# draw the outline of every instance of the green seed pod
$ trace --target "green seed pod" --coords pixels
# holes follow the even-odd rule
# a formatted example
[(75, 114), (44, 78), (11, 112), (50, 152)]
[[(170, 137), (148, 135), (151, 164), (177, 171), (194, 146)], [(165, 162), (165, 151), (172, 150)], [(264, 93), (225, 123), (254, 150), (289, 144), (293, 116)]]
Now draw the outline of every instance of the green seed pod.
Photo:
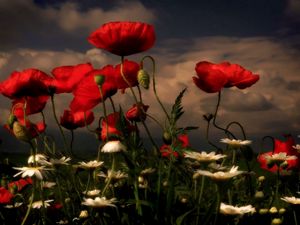
[(105, 81), (105, 76), (103, 75), (99, 75), (101, 74), (94, 76), (94, 80), (95, 82), (98, 86), (102, 86)]
[(17, 121), (13, 123), (13, 132), (17, 139), (27, 142), (29, 142), (32, 138), (26, 127), (22, 125), (18, 122)]
[(172, 142), (172, 137), (170, 133), (166, 131), (163, 133), (163, 140), (165, 144), (170, 145)]
[(137, 80), (138, 78), (138, 82), (143, 88), (148, 89), (149, 89), (150, 80), (150, 76), (149, 75), (145, 70), (141, 69), (138, 71)]

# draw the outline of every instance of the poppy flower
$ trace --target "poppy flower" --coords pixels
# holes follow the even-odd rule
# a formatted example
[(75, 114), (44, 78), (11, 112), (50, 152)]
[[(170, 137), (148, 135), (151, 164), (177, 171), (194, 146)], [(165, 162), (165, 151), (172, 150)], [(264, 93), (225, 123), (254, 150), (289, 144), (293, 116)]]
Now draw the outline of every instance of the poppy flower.
[(124, 118), (122, 120), (121, 115), (119, 112), (116, 112), (108, 115), (107, 115), (106, 119), (104, 118), (101, 123), (101, 132), (100, 136), (102, 141), (109, 140), (113, 140), (118, 139), (126, 134), (126, 132), (130, 132), (130, 131), (134, 130), (134, 127), (130, 125), (128, 121)]
[[(70, 107), (71, 111), (88, 111), (90, 110), (102, 101), (109, 97), (114, 95), (117, 91), (117, 87), (114, 81), (114, 71), (113, 67), (107, 67), (106, 69), (94, 70), (88, 73), (88, 75), (84, 77), (74, 90), (73, 93), (74, 97), (71, 103), (70, 102)], [(98, 86), (95, 81), (95, 76), (99, 76), (97, 75), (101, 75), (105, 76), (105, 81), (101, 87)], [(102, 96), (99, 89), (100, 87), (102, 91)]]
[(16, 71), (11, 74), (8, 79), (0, 83), (0, 93), (7, 97), (12, 99), (19, 98), (26, 96), (32, 96), (49, 95), (49, 87), (53, 81), (53, 79), (45, 73), (39, 70), (30, 68), (32, 69), (27, 69), (20, 72)]
[(12, 103), (12, 113), (18, 118), (24, 118), (24, 107), (26, 101), (26, 116), (38, 113), (42, 111), (45, 107), (48, 100), (49, 96), (43, 95), (35, 97), (30, 97), (15, 99)]
[(75, 128), (83, 127), (90, 124), (94, 121), (94, 116), (93, 112), (89, 111), (85, 112), (73, 112), (69, 110), (64, 110), (64, 113), (62, 117), (61, 116), (60, 124), (67, 129), (72, 130), (77, 129)]
[(118, 89), (125, 89), (129, 87), (129, 84), (132, 88), (133, 87), (138, 85), (138, 72), (140, 68), (139, 64), (133, 61), (125, 60), (123, 62), (123, 74), (128, 82), (128, 83), (124, 80), (121, 74), (121, 64), (116, 65), (115, 69), (114, 78)]
[(135, 104), (126, 112), (126, 117), (129, 121), (133, 121), (137, 122), (144, 121), (146, 118), (146, 111), (148, 110), (149, 106), (141, 103), (137, 104), (139, 105)]
[[(274, 139), (274, 150), (259, 155), (258, 157), (258, 161), (260, 164), (261, 168), (272, 172), (276, 172), (278, 168), (277, 164), (276, 163), (270, 166), (270, 164), (268, 167), (268, 159), (275, 155), (279, 155), (280, 153), (284, 153), (287, 157), (285, 169), (289, 170), (292, 169), (299, 168), (299, 159), (300, 155), (293, 147), (294, 143), (295, 144), (294, 140), (292, 136), (288, 136), (286, 141), (282, 141), (277, 139)], [(297, 156), (297, 158), (295, 159), (287, 159), (291, 157), (288, 156)]]
[(89, 72), (93, 70), (92, 64), (88, 63), (84, 63), (86, 64), (79, 64), (75, 66), (62, 66), (54, 68), (51, 73), (52, 73), (55, 79), (53, 81), (53, 86), (55, 89), (55, 93), (59, 94), (60, 93), (69, 93), (73, 91), (78, 84)]
[(228, 62), (224, 62), (219, 64), (215, 64), (210, 62), (204, 61), (200, 61), (202, 62), (197, 63), (195, 69), (198, 77), (193, 77), (193, 80), (197, 87), (204, 91), (208, 93), (213, 93), (221, 91), (222, 88), (227, 88), (235, 86), (240, 89), (244, 89), (251, 86), (259, 80), (259, 75), (254, 74), (237, 64), (231, 64)]
[(3, 187), (0, 187), (0, 204), (6, 204), (10, 203), (13, 197), (14, 197), (13, 194)]
[(162, 157), (166, 157), (169, 158), (171, 154), (172, 155), (177, 158), (178, 158), (180, 154), (179, 154), (181, 149), (185, 148), (190, 146), (189, 140), (187, 135), (185, 134), (180, 134), (174, 142), (170, 145), (165, 144), (160, 147), (160, 150)]
[(154, 45), (155, 39), (155, 34), (153, 26), (145, 23), (137, 22), (110, 22), (103, 25), (92, 33), (88, 38), (89, 42), (98, 48), (100, 48), (117, 55), (122, 56), (127, 56), (132, 54), (139, 53), (145, 51), (149, 49)]
[(28, 185), (31, 185), (32, 183), (32, 179), (30, 178), (22, 179), (24, 178), (20, 179), (16, 181), (10, 182), (8, 185), (9, 188), (13, 188), (16, 187), (17, 189), (17, 191), (21, 191), (22, 189)]

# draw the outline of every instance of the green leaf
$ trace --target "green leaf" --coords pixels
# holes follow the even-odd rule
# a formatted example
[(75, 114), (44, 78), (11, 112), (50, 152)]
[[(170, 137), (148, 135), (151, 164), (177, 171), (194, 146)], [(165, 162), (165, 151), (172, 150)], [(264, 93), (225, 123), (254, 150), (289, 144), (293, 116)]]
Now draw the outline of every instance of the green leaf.
[(176, 225), (181, 225), (186, 216), (187, 216), (196, 209), (191, 209), (193, 210), (190, 210), (180, 216), (176, 219)]
[(173, 106), (172, 105), (171, 118), (172, 122), (175, 124), (176, 122), (183, 114), (184, 113), (183, 108), (181, 104), (182, 100), (182, 98), (186, 90), (186, 88), (182, 90), (177, 97)]

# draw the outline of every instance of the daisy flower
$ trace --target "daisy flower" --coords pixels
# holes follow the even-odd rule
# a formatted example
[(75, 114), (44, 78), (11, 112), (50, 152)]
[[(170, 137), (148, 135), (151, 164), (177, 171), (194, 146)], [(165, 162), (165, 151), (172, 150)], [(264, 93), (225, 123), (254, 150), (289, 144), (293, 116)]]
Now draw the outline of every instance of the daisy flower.
[(45, 164), (45, 161), (47, 161), (47, 157), (45, 155), (41, 154), (34, 154), (36, 155), (31, 155), (28, 159), (28, 164), (34, 164), (35, 162), (41, 164)]
[(253, 142), (249, 140), (230, 139), (228, 138), (224, 138), (219, 141), (222, 143), (224, 143), (234, 147), (238, 147), (242, 146), (249, 145)]
[(108, 206), (112, 207), (116, 207), (113, 203), (117, 202), (115, 198), (109, 199), (104, 198), (106, 197), (96, 197), (95, 199), (89, 198), (84, 198), (84, 201), (80, 204), (84, 205), (97, 208), (108, 207)]
[(93, 189), (95, 190), (85, 191), (82, 193), (88, 196), (97, 196), (100, 192), (100, 190), (98, 189)]
[(225, 181), (230, 179), (234, 177), (243, 173), (245, 172), (243, 171), (238, 171), (238, 166), (233, 166), (230, 170), (226, 172), (220, 171), (213, 173), (209, 171), (203, 170), (198, 170), (194, 173), (193, 178), (195, 179), (199, 177), (200, 175), (205, 176), (207, 176), (214, 180), (219, 181)]
[(34, 176), (38, 178), (37, 179), (41, 180), (43, 179), (42, 172), (45, 168), (44, 166), (39, 166), (41, 167), (12, 167), (16, 170), (20, 170), (21, 171), (14, 175), (14, 177), (15, 177), (19, 175), (20, 175), (24, 178), (25, 177), (30, 177)]
[(291, 155), (287, 155), (287, 153), (285, 152), (281, 152), (274, 154), (270, 155), (266, 155), (265, 158), (267, 161), (280, 164), (281, 163), (282, 163), (288, 160), (293, 160), (297, 159), (297, 156)]
[(50, 206), (50, 204), (48, 203), (55, 201), (53, 200), (45, 200), (44, 202), (41, 200), (33, 202), (31, 207), (34, 208), (39, 209), (44, 206), (46, 208)]
[(104, 162), (102, 161), (92, 160), (94, 161), (84, 162), (79, 162), (79, 167), (86, 169), (95, 169), (103, 165)]
[(101, 152), (108, 153), (114, 153), (124, 151), (126, 151), (126, 146), (122, 144), (119, 140), (115, 140), (113, 141), (109, 141), (105, 144), (104, 145), (101, 150)]
[(209, 152), (211, 153), (204, 152), (204, 151), (200, 153), (198, 152), (189, 151), (185, 151), (184, 156), (186, 158), (190, 158), (196, 160), (200, 162), (209, 162), (216, 161), (223, 158), (227, 157), (226, 155), (218, 154), (217, 154), (214, 152)]
[(292, 204), (300, 204), (300, 198), (292, 197), (282, 197), (281, 199), (286, 202)]
[(243, 215), (247, 213), (251, 213), (252, 214), (256, 212), (255, 208), (251, 205), (242, 206), (240, 207), (229, 205), (222, 203), (221, 202), (220, 209), (220, 213), (227, 215)]

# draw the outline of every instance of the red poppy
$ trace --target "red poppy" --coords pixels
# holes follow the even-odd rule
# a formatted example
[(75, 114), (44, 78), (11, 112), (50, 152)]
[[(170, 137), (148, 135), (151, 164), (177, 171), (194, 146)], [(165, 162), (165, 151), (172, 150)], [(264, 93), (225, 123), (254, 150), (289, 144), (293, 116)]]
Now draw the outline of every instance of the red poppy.
[(43, 96), (31, 97), (30, 96), (25, 98), (15, 99), (12, 103), (12, 113), (18, 118), (24, 118), (24, 106), (26, 101), (26, 116), (41, 112), (44, 108), (46, 104), (49, 97), (50, 96), (41, 95)]
[(167, 145), (165, 144), (160, 147), (160, 150), (162, 157), (166, 157), (169, 158), (172, 153), (174, 157), (178, 158), (179, 156), (180, 150), (183, 148), (189, 147), (190, 145), (188, 137), (186, 134), (182, 134), (177, 137), (177, 139), (171, 144), (173, 145)]
[(206, 61), (201, 62), (197, 63), (195, 69), (198, 77), (193, 77), (193, 80), (197, 87), (206, 92), (211, 93), (219, 92), (223, 87), (227, 88), (235, 86), (240, 89), (244, 89), (251, 86), (259, 80), (259, 75), (254, 74), (237, 64), (230, 64), (229, 62), (225, 62), (218, 64), (211, 63)]
[(61, 116), (60, 124), (67, 129), (72, 130), (73, 130), (79, 127), (83, 127), (90, 124), (94, 121), (94, 116), (93, 112), (89, 111), (85, 112), (73, 112), (69, 110), (64, 110), (64, 113), (62, 117)]
[(297, 159), (289, 160), (287, 160), (288, 165), (287, 165), (286, 169), (288, 170), (292, 169), (299, 168), (300, 161), (299, 156), (300, 158), (300, 154), (297, 151), (297, 150), (292, 147), (295, 143), (293, 138), (292, 136), (288, 136), (286, 141), (282, 141), (277, 139), (274, 139), (274, 151), (267, 152), (259, 155), (258, 157), (258, 161), (260, 164), (261, 168), (272, 172), (276, 172), (278, 168), (278, 166), (276, 164), (270, 168), (268, 167), (267, 163), (266, 156), (272, 156), (272, 154), (277, 154), (281, 152), (283, 152), (287, 154), (288, 155), (294, 155), (298, 157)]
[(4, 81), (0, 83), (0, 92), (5, 96), (14, 99), (14, 98), (18, 98), (26, 96), (31, 96), (48, 95), (49, 93), (49, 87), (53, 81), (53, 78), (52, 78), (43, 72), (39, 70), (35, 69), (27, 69), (21, 72), (16, 71), (11, 74), (9, 78)]
[(111, 137), (116, 137), (121, 136), (123, 135), (122, 131), (118, 129), (120, 127), (119, 122), (120, 124), (120, 114), (119, 112), (115, 112), (115, 113), (110, 114), (105, 118), (102, 120), (101, 127), (101, 140), (104, 141), (108, 138)]
[(13, 195), (13, 194), (3, 187), (0, 187), (0, 204), (9, 204), (14, 196)]
[(147, 111), (149, 107), (148, 105), (145, 105), (142, 103), (137, 104), (139, 105), (135, 104), (126, 112), (126, 117), (129, 121), (133, 121), (137, 122), (144, 121), (146, 118), (146, 111)]
[[(84, 77), (81, 81), (77, 86), (73, 92), (74, 98), (71, 103), (70, 106), (71, 111), (88, 111), (90, 110), (103, 100), (104, 100), (108, 97), (113, 96), (117, 91), (117, 87), (114, 81), (114, 71), (113, 67), (107, 67), (106, 69), (98, 70), (94, 70), (88, 73), (88, 75)], [(99, 88), (95, 81), (95, 76), (100, 75), (105, 76), (105, 81), (101, 88), (103, 96), (101, 96)]]
[(24, 178), (20, 179), (16, 181), (10, 182), (8, 185), (9, 188), (13, 188), (16, 187), (17, 189), (17, 191), (21, 191), (22, 189), (28, 185), (31, 185), (32, 183), (32, 179), (30, 178), (22, 179)]
[(75, 66), (63, 66), (54, 68), (51, 73), (52, 73), (55, 78), (53, 82), (53, 85), (55, 89), (55, 93), (69, 93), (73, 91), (78, 84), (89, 72), (93, 70), (92, 64), (88, 63), (84, 63), (86, 64), (79, 64)]
[(120, 56), (126, 56), (137, 53), (145, 51), (149, 49), (154, 45), (155, 39), (155, 34), (153, 26), (145, 23), (137, 22), (110, 22), (103, 25), (95, 31), (88, 37), (88, 41), (95, 46)]

